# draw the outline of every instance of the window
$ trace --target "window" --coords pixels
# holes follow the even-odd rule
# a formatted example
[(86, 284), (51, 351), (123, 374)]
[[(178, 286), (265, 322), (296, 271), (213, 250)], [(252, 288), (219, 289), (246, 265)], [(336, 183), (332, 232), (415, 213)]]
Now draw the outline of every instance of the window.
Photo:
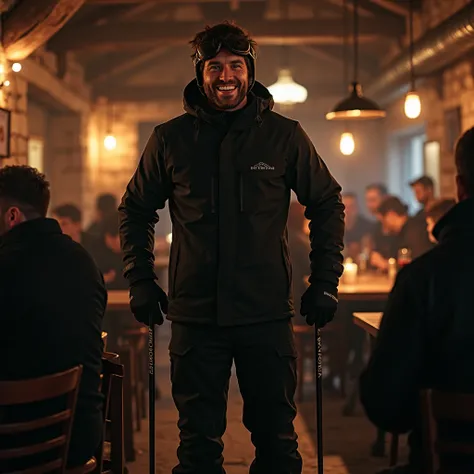
[(415, 179), (425, 174), (424, 156), (425, 134), (421, 132), (394, 137), (391, 141), (389, 151), (388, 180), (390, 192), (401, 198), (409, 207), (411, 213), (415, 213), (420, 207), (414, 196), (409, 183)]

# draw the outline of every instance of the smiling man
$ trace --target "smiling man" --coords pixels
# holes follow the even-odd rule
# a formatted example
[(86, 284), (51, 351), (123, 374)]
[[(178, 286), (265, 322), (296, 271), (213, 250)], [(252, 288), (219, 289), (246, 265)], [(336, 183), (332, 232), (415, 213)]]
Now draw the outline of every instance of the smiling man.
[[(179, 413), (180, 445), (178, 451), (179, 465), (174, 468), (173, 474), (223, 474), (223, 436), (226, 426), (226, 406), (232, 363), (235, 362), (240, 390), (244, 400), (243, 422), (252, 435), (257, 455), (250, 469), (251, 474), (300, 474), (302, 468), (293, 421), (295, 417), (296, 355), (291, 318), (294, 314), (287, 232), (287, 223), (291, 192), (295, 192), (310, 222), (311, 262), (310, 285), (302, 297), (301, 310), (308, 323), (322, 327), (333, 318), (337, 305), (337, 287), (342, 268), (344, 210), (338, 185), (299, 124), (271, 111), (274, 102), (267, 89), (255, 80), (255, 44), (243, 30), (229, 23), (223, 23), (198, 33), (192, 42), (196, 78), (184, 90), (185, 114), (155, 128), (143, 153), (138, 168), (128, 186), (120, 207), (121, 217), (120, 233), (125, 262), (124, 274), (130, 285), (131, 309), (138, 321), (148, 323), (150, 314), (156, 315), (155, 324), (163, 323), (161, 309), (173, 323), (170, 347), (172, 393)], [(158, 218), (156, 210), (163, 208), (168, 200), (173, 229), (168, 296), (157, 283), (153, 268), (153, 230)]]

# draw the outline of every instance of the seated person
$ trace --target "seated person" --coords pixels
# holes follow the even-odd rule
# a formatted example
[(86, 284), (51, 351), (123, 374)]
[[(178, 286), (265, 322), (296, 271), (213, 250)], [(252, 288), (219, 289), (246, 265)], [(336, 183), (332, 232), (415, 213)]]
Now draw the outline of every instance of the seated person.
[[(53, 209), (52, 214), (59, 224), (63, 233), (71, 237), (76, 242), (82, 245), (90, 254), (94, 259), (98, 267), (102, 267), (102, 260), (107, 252), (105, 245), (102, 243), (102, 239), (83, 231), (82, 226), (82, 214), (79, 208), (73, 204), (63, 204)], [(105, 283), (113, 279), (113, 275), (110, 273), (103, 274)]]
[[(438, 221), (433, 231), (438, 245), (402, 269), (399, 273), (387, 303), (374, 349), (367, 367), (360, 379), (360, 397), (369, 419), (380, 429), (394, 433), (410, 432), (409, 441), (410, 448), (409, 465), (392, 472), (418, 474), (424, 473), (422, 456), (421, 413), (419, 403), (419, 391), (428, 388), (455, 392), (474, 393), (474, 317), (474, 301), (471, 294), (474, 283), (474, 255), (470, 250), (474, 237), (474, 128), (467, 131), (458, 142), (455, 151), (457, 174), (457, 190), (459, 203)], [(474, 465), (474, 455), (461, 453), (450, 459), (441, 455), (440, 462), (444, 472), (471, 472)], [(443, 424), (438, 427), (440, 436), (448, 440), (454, 437), (462, 441), (474, 441), (473, 425)]]
[[(430, 249), (433, 245), (428, 242), (426, 246), (426, 240), (420, 233), (418, 222), (414, 218), (410, 218), (408, 214), (408, 207), (400, 201), (400, 199), (394, 196), (390, 196), (383, 201), (379, 209), (383, 224), (387, 229), (396, 236), (395, 244), (391, 250), (390, 258), (397, 258), (399, 249), (406, 248), (410, 249), (413, 260), (418, 257)], [(382, 270), (388, 270), (388, 258), (384, 258), (379, 252), (372, 252), (370, 263), (375, 267)], [(427, 234), (426, 227), (421, 232)]]
[(118, 212), (117, 212), (106, 217), (102, 224), (103, 234), (103, 241), (102, 243), (105, 248), (104, 255), (101, 262), (102, 266), (101, 270), (106, 274), (110, 274), (110, 278), (106, 283), (107, 289), (120, 290), (128, 290), (128, 283), (123, 276), (123, 257), (120, 244)]
[[(103, 347), (101, 332), (107, 297), (102, 277), (93, 260), (83, 247), (62, 232), (57, 221), (46, 217), (50, 196), (49, 184), (36, 169), (26, 166), (8, 166), (0, 170), (0, 234), (2, 238), (0, 249), (0, 361), (0, 380), (20, 380), (39, 377), (63, 371), (81, 364), (83, 368), (67, 462), (71, 466), (83, 465), (93, 455), (102, 437), (102, 396), (99, 390)], [(23, 407), (0, 408), (0, 416), (4, 422), (46, 416), (52, 408), (48, 405), (27, 410)], [(28, 457), (21, 461), (28, 463)]]
[(434, 202), (425, 212), (426, 218), (426, 222), (427, 230), (430, 242), (434, 243), (438, 243), (432, 233), (432, 232), (436, 224), (451, 208), (455, 206), (456, 202), (454, 199), (441, 199)]
[(374, 183), (366, 186), (365, 197), (366, 207), (369, 212), (376, 220), (373, 222), (370, 236), (372, 244), (372, 250), (376, 251), (386, 259), (390, 258), (390, 257), (393, 252), (394, 245), (396, 245), (396, 236), (389, 232), (383, 225), (383, 219), (378, 211), (382, 203), (388, 196), (387, 190), (385, 185), (380, 183)]
[[(107, 247), (101, 262), (102, 266), (101, 270), (106, 274), (110, 275), (110, 278), (106, 284), (108, 290), (128, 290), (128, 284), (123, 275), (123, 262), (119, 234), (119, 226), (118, 213), (114, 213), (106, 217), (102, 223), (103, 237), (103, 244)], [(104, 329), (108, 334), (108, 347), (110, 351), (120, 353), (120, 339), (125, 329), (137, 324), (135, 320), (128, 309), (123, 311), (119, 311), (107, 312), (104, 321)]]
[(343, 203), (345, 207), (345, 230), (344, 241), (345, 249), (344, 256), (357, 260), (362, 250), (362, 246), (364, 239), (370, 235), (372, 229), (372, 225), (369, 220), (364, 217), (360, 214), (357, 197), (355, 193), (344, 193), (342, 197)]
[(95, 219), (90, 225), (86, 231), (90, 235), (94, 236), (97, 238), (101, 238), (103, 234), (103, 223), (108, 216), (116, 214), (118, 206), (118, 202), (116, 197), (112, 194), (108, 193), (105, 193), (98, 196), (96, 200), (96, 214)]

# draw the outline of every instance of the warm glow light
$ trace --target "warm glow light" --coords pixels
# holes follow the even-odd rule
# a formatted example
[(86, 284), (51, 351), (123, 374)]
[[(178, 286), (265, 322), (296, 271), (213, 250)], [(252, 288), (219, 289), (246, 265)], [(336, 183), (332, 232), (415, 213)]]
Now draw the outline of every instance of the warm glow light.
[(341, 135), (340, 144), (340, 150), (342, 154), (347, 156), (352, 154), (354, 152), (355, 148), (355, 144), (353, 136), (353, 134), (348, 132), (346, 132)]
[(290, 71), (286, 69), (282, 69), (279, 74), (277, 82), (272, 85), (268, 88), (273, 97), (275, 103), (291, 105), (297, 103), (302, 103), (306, 101), (308, 93), (306, 88), (296, 83), (293, 79)]
[(14, 72), (18, 72), (21, 71), (22, 67), (20, 63), (16, 62), (12, 64), (12, 69)]
[(110, 134), (106, 136), (104, 140), (104, 147), (108, 150), (113, 150), (116, 148), (117, 142), (116, 138), (112, 135)]
[(412, 120), (420, 116), (421, 110), (421, 103), (419, 95), (417, 93), (412, 91), (407, 94), (405, 99), (404, 108), (405, 115)]
[(3, 84), (3, 85), (7, 87), (10, 86), (10, 82), (9, 80), (5, 80)]
[(168, 233), (170, 234), (167, 234), (166, 238), (166, 242), (169, 244), (171, 244), (172, 240), (172, 233)]

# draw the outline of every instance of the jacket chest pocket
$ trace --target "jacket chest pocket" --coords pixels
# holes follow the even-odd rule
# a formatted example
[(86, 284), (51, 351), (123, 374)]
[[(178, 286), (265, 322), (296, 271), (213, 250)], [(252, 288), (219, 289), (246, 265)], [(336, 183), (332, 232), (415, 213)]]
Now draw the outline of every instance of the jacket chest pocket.
[(275, 212), (275, 206), (281, 206), (281, 202), (286, 196), (288, 192), (285, 180), (284, 168), (268, 164), (264, 162), (258, 162), (248, 167), (239, 170), (239, 186), (240, 208), (241, 212), (249, 212), (253, 213), (260, 212)]

